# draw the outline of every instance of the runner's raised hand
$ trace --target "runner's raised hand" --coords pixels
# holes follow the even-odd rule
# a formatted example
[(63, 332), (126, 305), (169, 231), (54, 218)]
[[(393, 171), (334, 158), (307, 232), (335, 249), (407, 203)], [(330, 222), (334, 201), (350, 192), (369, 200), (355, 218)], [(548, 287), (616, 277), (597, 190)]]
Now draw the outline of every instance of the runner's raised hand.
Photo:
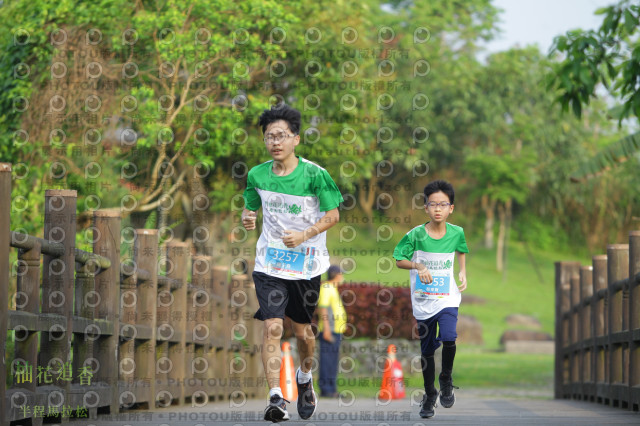
[(298, 246), (304, 242), (304, 233), (301, 231), (285, 230), (284, 232), (285, 236), (282, 238), (283, 242), (287, 247), (292, 248)]
[(256, 224), (257, 214), (255, 211), (252, 211), (245, 209), (242, 214), (242, 223), (245, 229), (248, 230), (253, 230), (256, 228)]
[(430, 284), (433, 280), (432, 276), (430, 272), (426, 266), (422, 264), (418, 264), (416, 269), (418, 270), (418, 275), (421, 281), (427, 284)]

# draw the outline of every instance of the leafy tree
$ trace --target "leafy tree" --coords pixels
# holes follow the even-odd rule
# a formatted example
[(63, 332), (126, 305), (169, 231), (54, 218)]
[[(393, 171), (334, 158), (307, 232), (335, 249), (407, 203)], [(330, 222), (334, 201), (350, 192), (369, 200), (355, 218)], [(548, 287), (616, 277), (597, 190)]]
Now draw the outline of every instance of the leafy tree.
[[(640, 7), (635, 1), (623, 0), (616, 4), (598, 10), (596, 14), (604, 16), (599, 30), (574, 30), (555, 38), (550, 54), (552, 56), (561, 56), (562, 60), (554, 66), (554, 73), (548, 82), (549, 87), (558, 91), (558, 100), (565, 111), (570, 107), (576, 116), (580, 117), (584, 109), (595, 98), (599, 96), (598, 92), (602, 88), (621, 103), (610, 111), (611, 117), (618, 119), (619, 123), (630, 117), (640, 118), (640, 90), (637, 83), (640, 76), (640, 52), (639, 33)], [(640, 133), (636, 132), (621, 139), (617, 142), (606, 147), (579, 168), (571, 178), (575, 181), (581, 181), (600, 174), (634, 157), (640, 149)]]
[(540, 101), (545, 95), (538, 87), (540, 68), (535, 65), (540, 59), (537, 49), (512, 50), (491, 55), (486, 66), (479, 71), (477, 91), (478, 95), (470, 102), (474, 117), (471, 129), (470, 143), (466, 148), (466, 170), (476, 181), (475, 195), (482, 200), (481, 204), (485, 213), (485, 246), (493, 247), (493, 231), (494, 209), (498, 209), (499, 229), (496, 263), (498, 271), (503, 271), (506, 258), (506, 247), (514, 203), (524, 204), (536, 178), (534, 170), (536, 159), (535, 145), (541, 136), (542, 129), (530, 117), (546, 116), (544, 105)]
[[(369, 34), (369, 44), (382, 52), (365, 75), (376, 83), (364, 101), (369, 104), (369, 110), (386, 120), (383, 124), (363, 126), (364, 149), (355, 161), (362, 172), (356, 185), (359, 206), (367, 216), (372, 217), (376, 204), (384, 204), (384, 187), (393, 182), (409, 182), (412, 188), (423, 183), (421, 179), (431, 170), (442, 172), (455, 163), (454, 158), (460, 155), (463, 141), (456, 137), (458, 124), (468, 117), (467, 101), (473, 85), (473, 70), (477, 65), (476, 56), (478, 40), (491, 38), (498, 11), (488, 1), (480, 0), (470, 2), (418, 1), (390, 2), (390, 7), (380, 8), (377, 2), (372, 2), (370, 19), (378, 33)], [(393, 106), (387, 109), (373, 111), (374, 103), (383, 98), (393, 98)], [(393, 71), (386, 75), (386, 68)]]
[[(0, 36), (9, 53), (2, 62), (5, 91), (0, 96), (4, 114), (1, 118), (3, 137), (14, 143), (1, 145), (3, 160), (13, 162), (24, 177), (18, 180), (14, 192), (17, 207), (14, 213), (31, 226), (30, 233), (40, 226), (42, 189), (56, 187), (79, 189), (80, 225), (91, 209), (99, 207), (118, 207), (126, 201), (125, 214), (159, 209), (159, 226), (168, 225), (169, 205), (173, 204), (192, 222), (192, 202), (200, 202), (200, 211), (229, 209), (231, 170), (239, 153), (245, 158), (258, 156), (247, 145), (246, 121), (253, 127), (256, 112), (266, 107), (256, 83), (263, 80), (270, 61), (285, 56), (280, 45), (269, 42), (269, 31), (279, 24), (298, 21), (293, 3), (288, 9), (276, 2), (188, 1), (103, 2), (77, 5), (70, 0), (53, 5), (48, 2), (12, 2), (2, 9), (6, 18)], [(55, 121), (50, 116), (52, 101), (57, 101)], [(21, 21), (18, 27), (9, 24)], [(57, 75), (57, 66), (64, 71)]]

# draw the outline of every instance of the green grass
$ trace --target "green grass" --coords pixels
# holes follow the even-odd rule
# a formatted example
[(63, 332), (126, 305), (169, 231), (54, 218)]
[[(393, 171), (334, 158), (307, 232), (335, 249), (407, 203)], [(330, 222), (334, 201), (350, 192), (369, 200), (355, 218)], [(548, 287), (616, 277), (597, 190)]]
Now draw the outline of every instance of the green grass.
[[(553, 355), (515, 354), (483, 351), (462, 345), (457, 350), (454, 368), (454, 384), (460, 388), (461, 396), (467, 391), (482, 395), (498, 395), (514, 397), (541, 398), (551, 398), (553, 394)], [(356, 379), (345, 379), (344, 386), (340, 386), (338, 390), (343, 391), (348, 390), (354, 393), (356, 397), (375, 397), (380, 387), (380, 378), (364, 377)], [(407, 397), (412, 391), (424, 389), (422, 374), (416, 374), (410, 375), (404, 374)], [(436, 373), (439, 373), (440, 366), (436, 365)], [(436, 374), (436, 388), (438, 386)]]

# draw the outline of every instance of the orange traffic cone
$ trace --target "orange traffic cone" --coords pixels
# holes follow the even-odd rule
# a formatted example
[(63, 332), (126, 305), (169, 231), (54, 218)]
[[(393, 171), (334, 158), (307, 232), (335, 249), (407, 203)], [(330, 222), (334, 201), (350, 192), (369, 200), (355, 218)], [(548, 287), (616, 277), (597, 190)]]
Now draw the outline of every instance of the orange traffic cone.
[(380, 392), (379, 393), (379, 399), (383, 400), (396, 399), (401, 399), (405, 397), (405, 392), (402, 368), (400, 363), (396, 357), (396, 347), (392, 344), (388, 346), (388, 356), (386, 360), (383, 375)]
[(282, 351), (283, 353), (280, 374), (280, 385), (284, 399), (291, 401), (296, 400), (298, 396), (297, 393), (297, 388), (295, 378), (295, 373), (293, 359), (291, 353), (291, 348), (289, 342), (284, 342), (282, 345)]

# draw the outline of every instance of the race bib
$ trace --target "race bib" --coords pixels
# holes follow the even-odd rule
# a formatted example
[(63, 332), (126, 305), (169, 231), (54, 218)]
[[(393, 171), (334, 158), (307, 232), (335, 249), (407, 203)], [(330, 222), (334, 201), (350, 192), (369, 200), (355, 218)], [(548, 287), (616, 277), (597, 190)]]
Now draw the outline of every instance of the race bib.
[(419, 275), (416, 274), (414, 296), (416, 299), (423, 300), (440, 299), (450, 295), (450, 275), (432, 275), (433, 280), (430, 284), (424, 283), (420, 280)]
[(301, 246), (290, 248), (286, 247), (282, 242), (274, 241), (268, 243), (265, 258), (265, 263), (267, 270), (270, 274), (283, 275), (300, 279), (310, 279), (313, 271), (314, 259), (318, 251), (313, 247)]

